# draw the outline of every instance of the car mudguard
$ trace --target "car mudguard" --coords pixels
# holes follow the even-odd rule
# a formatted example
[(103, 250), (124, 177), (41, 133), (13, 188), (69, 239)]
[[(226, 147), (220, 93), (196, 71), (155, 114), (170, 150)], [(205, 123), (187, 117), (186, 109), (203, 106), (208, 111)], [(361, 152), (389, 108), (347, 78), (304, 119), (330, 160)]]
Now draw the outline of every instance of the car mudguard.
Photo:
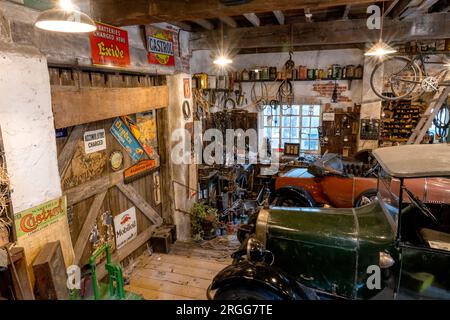
[(309, 203), (310, 207), (315, 207), (316, 205), (314, 198), (312, 197), (308, 191), (302, 188), (294, 186), (283, 186), (275, 191), (270, 195), (269, 202), (272, 203), (276, 197), (278, 195), (280, 195), (284, 192), (293, 194), (297, 197), (303, 199)]
[(253, 262), (244, 260), (227, 267), (221, 271), (216, 275), (208, 289), (208, 299), (212, 300), (211, 291), (220, 289), (227, 286), (254, 285), (271, 291), (277, 294), (285, 300), (317, 300), (317, 296), (313, 290), (300, 284), (291, 277), (282, 271), (263, 262)]

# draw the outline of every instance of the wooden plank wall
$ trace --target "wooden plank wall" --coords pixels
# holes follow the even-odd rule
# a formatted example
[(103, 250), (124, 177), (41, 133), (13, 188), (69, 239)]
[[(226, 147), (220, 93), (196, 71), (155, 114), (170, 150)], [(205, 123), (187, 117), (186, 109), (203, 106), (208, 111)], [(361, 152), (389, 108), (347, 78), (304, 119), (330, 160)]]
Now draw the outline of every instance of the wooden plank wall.
[[(116, 172), (111, 169), (108, 159), (113, 151), (121, 150), (124, 156), (123, 170), (133, 165), (131, 158), (109, 131), (115, 119), (107, 119), (69, 128), (68, 129), (69, 136), (64, 138), (57, 138), (57, 145), (62, 188), (68, 199), (68, 217), (73, 245), (78, 253), (75, 258), (80, 266), (86, 264), (93, 251), (93, 245), (85, 239), (90, 234), (92, 223), (95, 219), (100, 228), (101, 224), (101, 217), (104, 212), (108, 211), (115, 216), (134, 206), (137, 213), (138, 241), (128, 247), (131, 251), (138, 247), (144, 246), (151, 234), (149, 227), (160, 225), (163, 219), (159, 217), (153, 223), (116, 185), (122, 182), (122, 172)], [(162, 203), (156, 205), (154, 195), (153, 175), (151, 174), (134, 181), (128, 186), (139, 195), (138, 199), (146, 202), (140, 206), (143, 210), (151, 206), (150, 211), (156, 210), (159, 216), (162, 216)], [(104, 129), (106, 134), (106, 150), (87, 155), (84, 154), (83, 134), (79, 133), (98, 129)], [(64, 82), (66, 72), (59, 70), (50, 70), (52, 83), (59, 85)], [(125, 248), (113, 256), (123, 259), (131, 253)], [(160, 84), (162, 79), (151, 79), (152, 84)], [(99, 229), (99, 235), (104, 237), (106, 230)], [(99, 270), (99, 273), (103, 275), (105, 271)], [(78, 239), (81, 233), (84, 239)], [(86, 220), (91, 210), (90, 219)], [(143, 106), (137, 106), (138, 111)], [(135, 196), (133, 202), (137, 201)], [(96, 215), (96, 219), (91, 218)]]

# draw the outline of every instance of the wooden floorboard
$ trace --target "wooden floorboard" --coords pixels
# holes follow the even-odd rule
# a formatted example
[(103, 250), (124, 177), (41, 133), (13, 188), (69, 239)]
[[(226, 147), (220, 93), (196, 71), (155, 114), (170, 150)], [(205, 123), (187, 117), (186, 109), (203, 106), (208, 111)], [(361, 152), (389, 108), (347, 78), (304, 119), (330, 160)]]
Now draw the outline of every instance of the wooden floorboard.
[(162, 291), (146, 289), (129, 285), (125, 286), (125, 290), (139, 294), (144, 297), (145, 300), (194, 300), (194, 299), (177, 295), (167, 293)]
[(150, 255), (145, 254), (139, 258), (130, 274), (129, 281), (129, 285), (126, 286), (126, 290), (142, 295), (144, 299), (153, 300), (189, 300), (191, 299), (202, 300), (206, 299), (206, 291), (215, 275), (227, 266), (231, 264), (232, 260), (230, 256), (232, 252), (236, 250), (238, 244), (234, 237), (225, 237), (223, 238), (218, 238), (212, 241), (200, 243), (192, 242), (182, 242), (178, 241), (172, 246), (169, 254), (154, 253)]

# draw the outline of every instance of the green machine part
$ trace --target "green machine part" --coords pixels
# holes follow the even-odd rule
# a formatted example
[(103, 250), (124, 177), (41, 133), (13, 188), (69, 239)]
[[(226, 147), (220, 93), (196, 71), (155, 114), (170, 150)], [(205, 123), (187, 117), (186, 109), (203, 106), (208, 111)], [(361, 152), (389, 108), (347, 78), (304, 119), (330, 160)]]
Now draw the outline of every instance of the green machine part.
[(106, 264), (105, 268), (108, 273), (109, 286), (109, 290), (110, 298), (114, 298), (120, 300), (126, 299), (125, 298), (124, 282), (123, 280), (122, 269), (120, 265), (111, 263), (110, 244), (104, 244), (93, 253), (90, 259), (90, 263), (92, 274), (92, 280), (94, 296), (94, 300), (99, 300), (99, 288), (97, 283), (96, 268), (96, 259), (106, 251)]

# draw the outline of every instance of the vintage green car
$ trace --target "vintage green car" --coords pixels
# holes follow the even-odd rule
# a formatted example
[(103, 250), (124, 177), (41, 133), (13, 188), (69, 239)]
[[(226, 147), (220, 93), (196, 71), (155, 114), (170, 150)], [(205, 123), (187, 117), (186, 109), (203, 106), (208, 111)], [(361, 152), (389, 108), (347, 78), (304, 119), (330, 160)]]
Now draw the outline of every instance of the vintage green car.
[(442, 179), (443, 185), (448, 184), (450, 175), (450, 145), (437, 145), (412, 145), (377, 149), (373, 153), (381, 166), (378, 176), (378, 195), (375, 201), (363, 207), (346, 209), (274, 207), (263, 209), (259, 212), (253, 232), (242, 244), (241, 249), (233, 254), (234, 262), (215, 276), (208, 290), (208, 298), (213, 299), (273, 299), (277, 300), (294, 299), (338, 298), (351, 299), (450, 299), (450, 208), (449, 204), (450, 190), (444, 190), (442, 201), (423, 201), (406, 188), (408, 179), (433, 177)]

